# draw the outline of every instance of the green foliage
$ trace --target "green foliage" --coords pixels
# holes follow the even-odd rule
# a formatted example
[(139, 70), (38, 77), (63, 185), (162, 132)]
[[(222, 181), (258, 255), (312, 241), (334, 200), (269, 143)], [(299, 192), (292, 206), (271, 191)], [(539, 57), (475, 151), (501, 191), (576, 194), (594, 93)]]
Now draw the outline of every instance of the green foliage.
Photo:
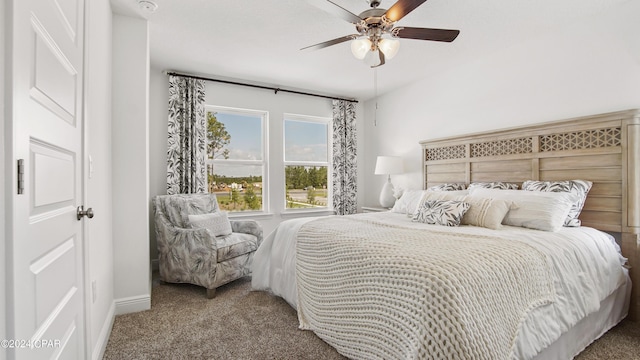
[(322, 188), (327, 188), (327, 167), (315, 167), (293, 166), (285, 166), (285, 173), (286, 185), (288, 189), (305, 189), (309, 187)]
[(307, 202), (310, 204), (315, 204), (315, 190), (313, 187), (309, 186), (307, 189)]
[(261, 201), (256, 194), (254, 189), (254, 185), (251, 183), (252, 184), (248, 184), (246, 188), (245, 187), (244, 200), (245, 204), (252, 210), (259, 210), (261, 207)]
[(225, 125), (217, 120), (214, 112), (207, 112), (207, 145), (208, 155), (210, 159), (222, 158), (227, 159), (229, 158), (229, 150), (223, 148), (229, 144), (231, 136), (225, 129)]
[(234, 210), (237, 206), (237, 205), (240, 201), (240, 193), (237, 189), (233, 188), (231, 191), (230, 203), (231, 202), (234, 206)]

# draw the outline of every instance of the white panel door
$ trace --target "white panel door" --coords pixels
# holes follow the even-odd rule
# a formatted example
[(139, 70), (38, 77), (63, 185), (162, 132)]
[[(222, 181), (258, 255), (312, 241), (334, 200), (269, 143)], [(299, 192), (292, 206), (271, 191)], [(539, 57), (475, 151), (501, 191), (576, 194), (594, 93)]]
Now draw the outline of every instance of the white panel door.
[(22, 341), (9, 351), (9, 358), (22, 359), (85, 359), (83, 245), (82, 221), (76, 219), (76, 207), (81, 205), (83, 186), (82, 166), (83, 130), (82, 104), (83, 82), (84, 0), (13, 0), (12, 67), (13, 84), (12, 107), (13, 140), (15, 160), (24, 159), (24, 191), (20, 195), (16, 190), (12, 196), (13, 210), (13, 228), (10, 294), (10, 319), (8, 333), (10, 338)]

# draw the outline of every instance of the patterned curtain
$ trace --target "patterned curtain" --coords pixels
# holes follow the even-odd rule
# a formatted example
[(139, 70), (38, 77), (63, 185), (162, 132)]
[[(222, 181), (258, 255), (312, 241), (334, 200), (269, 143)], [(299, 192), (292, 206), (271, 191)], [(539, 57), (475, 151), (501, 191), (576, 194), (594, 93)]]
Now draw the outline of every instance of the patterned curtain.
[(344, 215), (356, 213), (357, 209), (357, 163), (356, 148), (357, 150), (355, 107), (353, 102), (341, 100), (333, 100), (333, 182), (333, 207), (338, 215)]
[(169, 80), (168, 138), (167, 163), (167, 194), (198, 193), (206, 192), (205, 148), (206, 144), (205, 111), (205, 81), (186, 77), (170, 75)]

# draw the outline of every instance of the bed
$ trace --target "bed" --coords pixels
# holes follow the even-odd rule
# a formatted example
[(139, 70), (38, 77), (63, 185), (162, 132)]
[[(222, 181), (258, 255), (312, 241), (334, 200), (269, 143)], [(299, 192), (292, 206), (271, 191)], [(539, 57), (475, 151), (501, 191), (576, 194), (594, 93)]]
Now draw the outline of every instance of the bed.
[[(253, 289), (267, 290), (283, 298), (297, 310), (301, 328), (313, 330), (319, 337), (350, 358), (483, 358), (566, 359), (574, 356), (629, 314), (633, 318), (638, 312), (637, 291), (630, 286), (637, 273), (638, 234), (640, 229), (639, 194), (640, 112), (631, 110), (493, 132), (422, 142), (424, 189), (450, 183), (549, 181), (569, 179), (588, 179), (592, 186), (580, 216), (582, 226), (553, 228), (558, 231), (543, 231), (517, 226), (500, 226), (494, 229), (481, 226), (446, 227), (413, 221), (402, 211), (287, 220), (267, 237), (254, 256)], [(621, 244), (621, 250), (614, 238), (602, 231), (613, 233)]]

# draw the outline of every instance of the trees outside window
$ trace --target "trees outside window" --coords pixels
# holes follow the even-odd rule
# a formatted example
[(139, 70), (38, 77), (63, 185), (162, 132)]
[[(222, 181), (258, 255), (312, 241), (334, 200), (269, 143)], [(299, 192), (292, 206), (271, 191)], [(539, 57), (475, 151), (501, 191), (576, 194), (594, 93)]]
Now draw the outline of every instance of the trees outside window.
[(331, 130), (330, 123), (332, 119), (298, 115), (285, 115), (284, 124), (285, 176), (286, 196), (285, 201), (287, 209), (308, 209), (327, 208), (331, 206), (331, 190), (329, 184), (330, 168)]
[(262, 191), (266, 188), (267, 180), (265, 176), (266, 160), (264, 155), (266, 151), (266, 141), (265, 130), (268, 117), (266, 112), (252, 110), (211, 106), (207, 106), (207, 155), (206, 160), (209, 192), (217, 195), (219, 205), (222, 210), (231, 211), (264, 211), (268, 196)]

